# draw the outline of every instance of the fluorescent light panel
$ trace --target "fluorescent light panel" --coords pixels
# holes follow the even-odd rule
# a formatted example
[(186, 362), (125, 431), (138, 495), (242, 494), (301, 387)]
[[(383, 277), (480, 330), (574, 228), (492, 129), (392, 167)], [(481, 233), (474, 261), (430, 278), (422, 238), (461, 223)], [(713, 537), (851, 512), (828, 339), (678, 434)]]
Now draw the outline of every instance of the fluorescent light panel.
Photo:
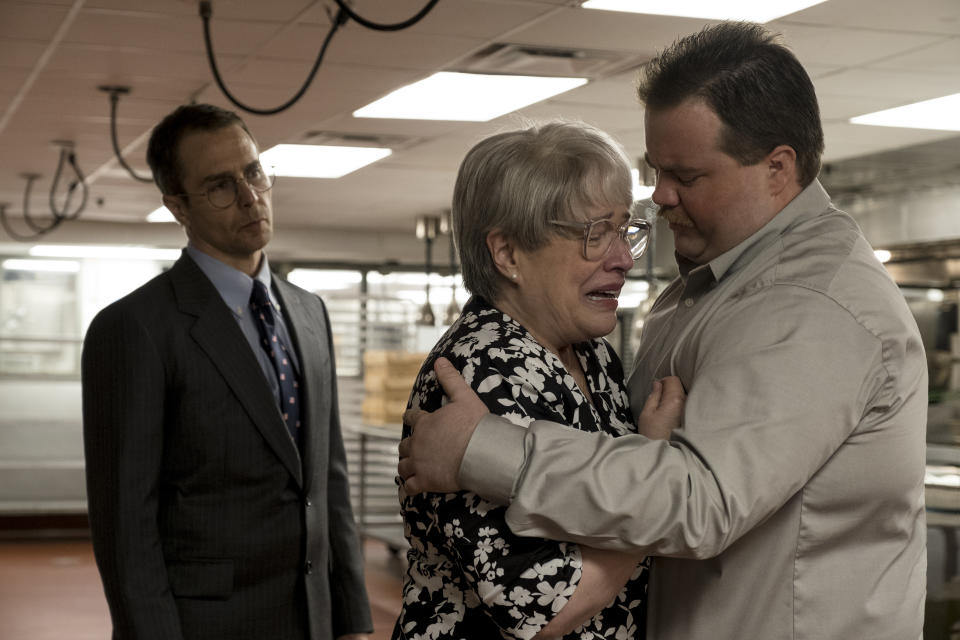
[(3, 269), (13, 271), (53, 272), (66, 273), (77, 273), (79, 270), (79, 263), (71, 260), (14, 259), (8, 259), (3, 261), (2, 265)]
[(893, 127), (956, 131), (960, 131), (960, 93), (950, 95), (871, 113), (851, 118), (850, 122), (854, 124)]
[(725, 0), (721, 2), (714, 0), (588, 0), (581, 5), (584, 8), (647, 14), (720, 20), (742, 20), (756, 22), (768, 22), (775, 19), (821, 3), (827, 0)]
[(161, 206), (150, 213), (147, 217), (147, 222), (154, 223), (169, 223), (176, 222), (176, 220), (172, 213), (164, 206)]
[(379, 118), (484, 122), (583, 85), (588, 81), (584, 78), (497, 75), (451, 72), (439, 72), (419, 82), (403, 87), (352, 113), (356, 118)]
[(30, 256), (45, 257), (84, 258), (107, 259), (136, 260), (176, 261), (182, 253), (179, 249), (162, 249), (153, 247), (133, 246), (62, 245), (37, 245), (30, 248), (28, 252)]
[(272, 167), (277, 176), (311, 178), (339, 178), (390, 155), (393, 150), (384, 148), (335, 146), (325, 145), (279, 144), (260, 154), (261, 164), (266, 167)]

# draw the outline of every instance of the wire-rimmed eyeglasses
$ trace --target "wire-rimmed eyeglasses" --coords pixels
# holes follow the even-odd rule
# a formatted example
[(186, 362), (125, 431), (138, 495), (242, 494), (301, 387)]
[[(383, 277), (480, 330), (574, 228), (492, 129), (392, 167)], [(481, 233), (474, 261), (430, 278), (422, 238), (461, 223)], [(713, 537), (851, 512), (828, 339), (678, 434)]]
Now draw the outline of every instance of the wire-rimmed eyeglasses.
[(213, 207), (222, 209), (230, 207), (237, 201), (238, 195), (239, 183), (244, 181), (254, 192), (263, 193), (271, 189), (275, 181), (275, 175), (272, 170), (266, 170), (257, 162), (250, 165), (245, 169), (243, 177), (225, 176), (216, 178), (204, 192), (172, 194), (179, 196), (205, 196)]
[(647, 247), (651, 224), (642, 218), (631, 218), (618, 226), (611, 219), (601, 219), (579, 222), (560, 220), (548, 220), (550, 224), (569, 228), (582, 229), (583, 235), (582, 256), (589, 261), (596, 261), (602, 259), (609, 250), (615, 239), (619, 238), (627, 243), (632, 258), (636, 259), (642, 256)]

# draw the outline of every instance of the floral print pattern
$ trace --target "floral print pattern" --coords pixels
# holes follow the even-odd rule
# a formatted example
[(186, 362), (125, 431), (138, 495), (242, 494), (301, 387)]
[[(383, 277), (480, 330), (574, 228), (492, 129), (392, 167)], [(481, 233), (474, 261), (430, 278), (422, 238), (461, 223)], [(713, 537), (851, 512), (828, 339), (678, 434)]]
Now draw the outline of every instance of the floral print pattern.
[[(560, 611), (576, 589), (581, 577), (581, 557), (577, 544), (514, 536), (505, 522), (505, 507), (491, 503), (472, 492), (406, 495), (401, 484), (400, 495), (406, 537), (410, 543), (408, 569), (402, 594), (402, 610), (393, 632), (393, 640), (493, 639), (524, 640), (532, 637)], [(410, 397), (410, 405), (433, 411), (447, 401), (431, 368), (436, 357), (447, 357), (492, 411), (523, 427), (541, 418), (615, 436), (636, 431), (623, 381), (622, 365), (609, 344), (601, 338), (574, 346), (594, 400), (592, 406), (555, 354), (543, 348), (520, 324), (476, 296), (469, 301), (459, 319), (439, 341), (422, 367)], [(612, 603), (565, 638), (580, 640), (642, 638), (644, 633), (648, 563), (644, 561)]]

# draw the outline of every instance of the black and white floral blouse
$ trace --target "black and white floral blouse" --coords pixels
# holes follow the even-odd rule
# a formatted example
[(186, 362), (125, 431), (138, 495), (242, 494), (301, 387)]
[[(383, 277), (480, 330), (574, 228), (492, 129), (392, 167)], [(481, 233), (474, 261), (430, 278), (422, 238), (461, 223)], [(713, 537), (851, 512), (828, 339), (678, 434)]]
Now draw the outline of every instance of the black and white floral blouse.
[[(505, 508), (484, 500), (472, 492), (406, 495), (401, 485), (400, 494), (406, 536), (410, 543), (409, 566), (403, 589), (402, 610), (393, 632), (393, 639), (530, 639), (554, 617), (574, 592), (581, 577), (581, 557), (577, 544), (514, 536), (505, 523)], [(415, 382), (410, 403), (428, 411), (437, 409), (446, 401), (431, 366), (439, 355), (449, 359), (492, 411), (523, 427), (540, 418), (570, 425), (589, 431), (604, 431), (615, 436), (635, 431), (620, 362), (610, 345), (601, 338), (574, 346), (586, 376), (594, 405), (589, 403), (556, 355), (542, 347), (519, 323), (475, 296), (466, 305), (460, 317), (435, 346)], [(642, 563), (613, 603), (566, 637), (579, 640), (600, 639), (624, 640), (644, 637), (648, 564)]]

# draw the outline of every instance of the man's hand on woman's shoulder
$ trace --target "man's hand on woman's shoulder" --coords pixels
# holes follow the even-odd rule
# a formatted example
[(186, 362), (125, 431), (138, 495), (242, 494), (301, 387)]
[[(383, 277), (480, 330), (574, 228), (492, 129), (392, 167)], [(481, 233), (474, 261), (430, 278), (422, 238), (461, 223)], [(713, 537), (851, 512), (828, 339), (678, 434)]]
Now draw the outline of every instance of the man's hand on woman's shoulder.
[(446, 358), (438, 358), (434, 365), (438, 380), (449, 400), (446, 405), (432, 413), (413, 408), (405, 412), (403, 422), (411, 428), (411, 435), (400, 442), (398, 472), (409, 495), (426, 491), (437, 492), (459, 491), (458, 477), (460, 465), (470, 439), (480, 419), (488, 412), (487, 407)]

